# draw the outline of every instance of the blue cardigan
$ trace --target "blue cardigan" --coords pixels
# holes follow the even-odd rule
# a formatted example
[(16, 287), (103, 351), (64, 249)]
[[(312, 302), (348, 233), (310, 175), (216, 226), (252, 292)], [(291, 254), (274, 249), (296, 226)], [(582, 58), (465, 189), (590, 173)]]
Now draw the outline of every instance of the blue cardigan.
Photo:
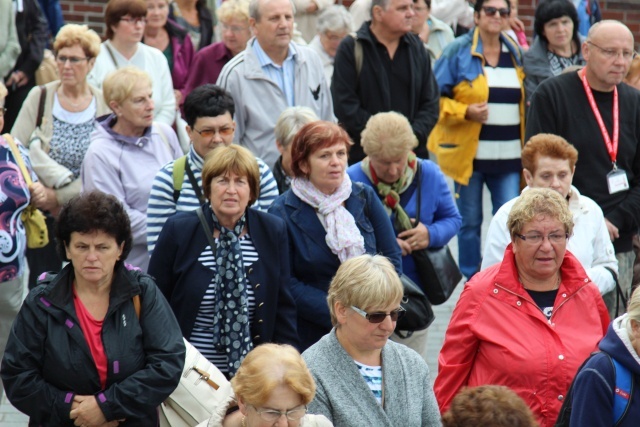
[[(254, 289), (256, 311), (251, 327), (253, 345), (270, 342), (289, 344), (299, 347), (296, 325), (296, 308), (289, 289), (289, 249), (287, 245), (287, 232), (283, 221), (269, 214), (252, 209), (247, 209), (247, 219), (248, 231), (260, 258), (248, 268), (246, 274)], [(149, 266), (149, 274), (156, 278), (156, 283), (167, 299), (174, 312), (185, 338), (189, 339), (201, 302), (213, 276), (213, 271), (198, 262), (199, 256), (208, 244), (208, 240), (195, 211), (177, 213), (167, 220), (159, 236)], [(210, 204), (207, 203), (202, 207), (209, 226), (213, 230)]]
[[(316, 342), (332, 329), (327, 301), (327, 293), (330, 282), (340, 265), (340, 260), (328, 247), (325, 240), (326, 231), (320, 221), (314, 208), (298, 198), (291, 189), (274, 200), (269, 212), (284, 219), (288, 228), (291, 260), (291, 290), (298, 307), (298, 334), (300, 338), (302, 351)], [(370, 254), (381, 254), (389, 258), (398, 272), (402, 273), (401, 253), (386, 213), (373, 190), (358, 183), (353, 183), (352, 193), (345, 203), (345, 207), (354, 217), (356, 224), (364, 238), (366, 252)]]

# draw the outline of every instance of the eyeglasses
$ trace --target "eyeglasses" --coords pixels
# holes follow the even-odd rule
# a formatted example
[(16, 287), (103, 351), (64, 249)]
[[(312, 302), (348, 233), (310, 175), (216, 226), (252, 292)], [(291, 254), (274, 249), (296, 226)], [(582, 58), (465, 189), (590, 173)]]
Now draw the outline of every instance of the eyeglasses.
[(285, 416), (288, 420), (293, 421), (299, 420), (304, 417), (307, 412), (307, 406), (300, 406), (287, 411), (279, 411), (271, 409), (258, 409), (251, 405), (247, 405), (254, 408), (254, 409), (263, 420), (272, 423), (277, 421), (281, 416)]
[(499, 8), (488, 6), (484, 7), (482, 7), (482, 9), (487, 16), (495, 16), (498, 12), (500, 16), (500, 17), (505, 18), (509, 17), (510, 13), (510, 9), (506, 8)]
[(606, 58), (611, 60), (617, 58), (620, 54), (624, 60), (627, 61), (634, 59), (637, 55), (637, 52), (628, 50), (623, 50), (609, 49), (603, 48), (588, 40), (587, 43), (599, 49)]
[(230, 31), (235, 34), (244, 32), (248, 30), (248, 27), (245, 27), (233, 25), (229, 25), (222, 23), (222, 30), (225, 31), (229, 30)]
[(147, 23), (147, 21), (146, 17), (138, 17), (134, 18), (126, 17), (122, 17), (121, 16), (120, 21), (122, 21), (135, 25), (142, 23), (143, 25)]
[(368, 313), (354, 306), (351, 306), (351, 309), (365, 318), (371, 323), (375, 324), (383, 322), (388, 315), (390, 317), (391, 321), (395, 322), (406, 314), (406, 310), (402, 307), (399, 308), (388, 313), (380, 312)]
[(56, 56), (56, 61), (61, 64), (65, 64), (68, 60), (71, 65), (76, 65), (85, 60), (86, 60), (90, 59), (87, 57), (79, 58), (81, 57), (76, 57)]
[[(545, 237), (544, 235), (535, 233), (537, 234), (520, 235), (522, 234), (513, 234), (517, 237), (521, 239), (526, 243), (532, 246), (541, 244)], [(568, 233), (553, 233), (546, 236), (551, 244), (560, 244), (566, 241), (569, 237)]]
[(225, 127), (208, 129), (199, 130), (194, 128), (192, 129), (199, 134), (204, 138), (210, 138), (214, 137), (217, 132), (221, 137), (226, 137), (232, 135), (235, 129), (233, 125), (229, 127)]

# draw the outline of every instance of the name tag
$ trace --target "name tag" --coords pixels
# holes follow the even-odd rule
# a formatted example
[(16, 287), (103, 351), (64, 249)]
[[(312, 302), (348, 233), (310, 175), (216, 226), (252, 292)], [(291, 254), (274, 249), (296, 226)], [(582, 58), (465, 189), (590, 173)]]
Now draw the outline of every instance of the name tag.
[(607, 181), (609, 193), (612, 194), (628, 190), (629, 186), (628, 179), (625, 171), (620, 169), (616, 169), (607, 174)]

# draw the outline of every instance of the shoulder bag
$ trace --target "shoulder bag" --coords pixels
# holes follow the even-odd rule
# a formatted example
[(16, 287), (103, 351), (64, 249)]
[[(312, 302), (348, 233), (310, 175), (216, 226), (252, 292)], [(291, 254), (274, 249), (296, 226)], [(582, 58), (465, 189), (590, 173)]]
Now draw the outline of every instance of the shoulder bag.
[[(413, 251), (412, 254), (414, 260), (421, 285), (427, 297), (432, 304), (438, 305), (447, 301), (462, 278), (462, 275), (449, 249), (448, 245), (438, 248), (426, 248), (421, 250)], [(421, 163), (419, 160), (415, 179), (418, 179), (417, 190), (417, 210), (415, 227), (419, 223), (421, 204)]]

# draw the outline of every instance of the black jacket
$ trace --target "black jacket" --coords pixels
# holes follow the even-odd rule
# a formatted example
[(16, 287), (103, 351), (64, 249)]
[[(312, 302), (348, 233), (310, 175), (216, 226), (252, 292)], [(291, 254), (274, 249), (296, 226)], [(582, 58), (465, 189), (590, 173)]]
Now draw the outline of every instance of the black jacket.
[(43, 59), (44, 50), (48, 42), (49, 36), (49, 29), (48, 24), (37, 0), (23, 0), (23, 11), (16, 11), (16, 29), (21, 49), (21, 53), (16, 62), (14, 70), (22, 71), (28, 76), (30, 80), (34, 79), (35, 73)]
[[(74, 277), (73, 267), (70, 263), (56, 276), (47, 276), (27, 297), (13, 325), (2, 363), (1, 373), (8, 399), (18, 409), (30, 417), (29, 426), (74, 426), (69, 417), (74, 395), (94, 395), (107, 421), (125, 419), (121, 426), (156, 426), (158, 421), (157, 406), (173, 392), (180, 379), (184, 363), (185, 349), (180, 329), (168, 304), (157, 288), (151, 277), (138, 271), (129, 271), (123, 265), (116, 268), (111, 289), (109, 307), (103, 323), (102, 338), (108, 362), (106, 389), (102, 390), (97, 370), (77, 318), (73, 300), (72, 284)], [(133, 295), (141, 295), (141, 312), (138, 320), (132, 301)]]
[[(354, 163), (362, 159), (364, 155), (360, 146), (360, 135), (370, 117), (376, 113), (391, 111), (391, 96), (387, 76), (384, 72), (378, 52), (375, 46), (376, 40), (370, 30), (370, 22), (365, 22), (357, 32), (357, 38), (363, 49), (363, 59), (359, 79), (356, 69), (354, 47), (355, 41), (354, 37), (344, 37), (336, 53), (331, 88), (333, 100), (334, 112), (340, 123), (347, 131), (355, 144), (351, 149), (350, 162)], [(419, 143), (418, 154), (426, 158), (426, 141), (439, 118), (439, 90), (431, 66), (429, 55), (422, 42), (416, 35), (409, 33), (402, 36), (401, 42), (408, 43), (411, 66), (411, 89), (409, 94), (393, 94), (393, 96), (410, 96), (411, 111), (408, 117)]]

